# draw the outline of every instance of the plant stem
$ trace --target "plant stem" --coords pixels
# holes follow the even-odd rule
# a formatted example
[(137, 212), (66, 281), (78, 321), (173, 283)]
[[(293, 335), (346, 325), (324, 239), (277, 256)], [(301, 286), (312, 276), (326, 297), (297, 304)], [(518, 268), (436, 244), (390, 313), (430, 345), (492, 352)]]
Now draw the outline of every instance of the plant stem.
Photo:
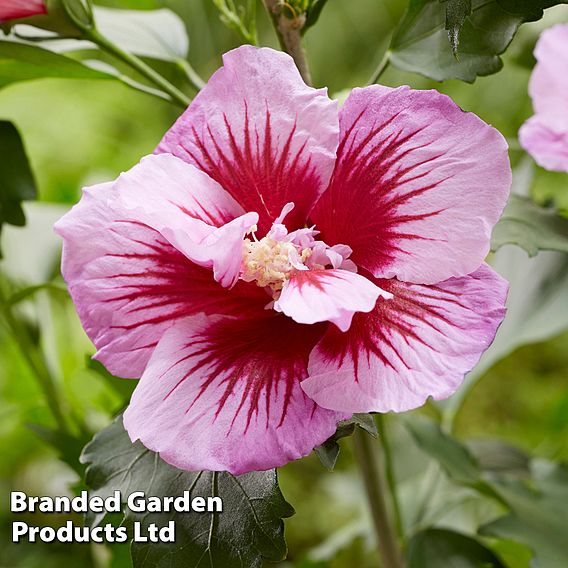
[(193, 68), (188, 61), (184, 59), (181, 59), (177, 61), (179, 66), (185, 74), (189, 82), (194, 89), (198, 91), (202, 89), (205, 85), (205, 82), (198, 74)]
[(391, 497), (394, 518), (394, 522), (397, 536), (401, 543), (404, 533), (402, 522), (402, 518), (399, 501), (397, 493), (396, 482), (391, 447), (388, 435), (385, 416), (379, 413), (376, 417), (378, 425), (379, 434), (382, 445), (384, 457), (386, 479), (389, 489)]
[(388, 491), (388, 487), (384, 476), (380, 456), (380, 448), (366, 432), (358, 428), (353, 437), (355, 454), (364, 482), (371, 511), (382, 563), (385, 568), (403, 568), (404, 566), (390, 517), (385, 496)]
[(85, 38), (91, 41), (110, 54), (127, 64), (168, 94), (172, 101), (184, 108), (190, 105), (191, 99), (182, 92), (138, 57), (125, 51), (102, 35), (95, 28), (84, 28), (83, 33)]
[(3, 295), (0, 291), (0, 297), (1, 303), (4, 307), (3, 312), (4, 317), (13, 339), (16, 343), (23, 357), (32, 371), (33, 371), (45, 395), (48, 405), (59, 428), (63, 432), (69, 434), (71, 433), (64, 414), (63, 407), (55, 381), (51, 374), (42, 354), (29, 336), (29, 332), (14, 315), (11, 307), (4, 300)]
[(282, 4), (281, 0), (263, 0), (266, 8), (271, 18), (279, 40), (282, 49), (292, 56), (300, 73), (306, 84), (311, 85), (312, 81), (306, 54), (302, 42), (301, 30), (305, 24), (306, 18), (304, 13), (292, 18), (287, 17), (282, 11)]
[(377, 83), (382, 75), (390, 65), (390, 59), (391, 53), (388, 48), (368, 82), (368, 86)]

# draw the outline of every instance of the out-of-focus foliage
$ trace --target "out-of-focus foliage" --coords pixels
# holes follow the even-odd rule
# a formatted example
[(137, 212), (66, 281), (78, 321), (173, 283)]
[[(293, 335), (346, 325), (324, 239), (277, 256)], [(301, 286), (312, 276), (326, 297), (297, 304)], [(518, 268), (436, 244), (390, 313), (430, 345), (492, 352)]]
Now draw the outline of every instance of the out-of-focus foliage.
[(460, 568), (478, 568), (482, 566), (486, 568), (505, 568), (498, 557), (490, 550), (471, 537), (453, 531), (442, 529), (429, 529), (420, 532), (415, 535), (409, 544), (408, 563), (408, 568), (430, 568), (436, 566), (445, 566), (449, 557), (454, 564), (459, 563)]
[[(491, 260), (512, 282), (508, 317), (491, 349), (455, 398), (440, 406), (431, 405), (407, 417), (416, 432), (436, 434), (441, 427), (421, 431), (416, 415), (427, 414), (464, 439), (476, 438), (478, 442), (466, 446), (452, 438), (450, 444), (458, 453), (459, 476), (444, 458), (448, 449), (434, 437), (436, 452), (423, 451), (429, 446), (388, 415), (385, 424), (391, 439), (404, 533), (421, 556), (440, 552), (423, 549), (440, 538), (447, 551), (456, 548), (468, 562), (502, 563), (511, 568), (528, 568), (534, 551), (543, 568), (556, 568), (563, 518), (556, 505), (566, 499), (563, 469), (551, 460), (568, 460), (568, 334), (566, 259), (559, 253), (541, 252), (532, 260), (520, 249), (505, 245)], [(3, 231), (2, 294), (19, 300), (11, 307), (24, 322), (33, 348), (44, 354), (48, 372), (54, 377), (75, 439), (105, 427), (127, 402), (133, 382), (116, 379), (85, 361), (93, 352), (67, 297), (56, 289), (64, 287), (58, 272), (59, 241), (52, 233), (51, 224), (78, 199), (81, 186), (112, 179), (150, 152), (180, 112), (174, 105), (125, 87), (103, 71), (94, 71), (83, 63), (95, 57), (138, 82), (146, 81), (106, 55), (95, 54), (91, 45), (84, 45), (64, 65), (94, 80), (45, 80), (18, 83), (0, 90), (0, 119), (14, 122), (22, 133), (39, 189), (39, 202), (23, 205), (29, 222), (25, 228), (8, 227)], [(501, 29), (497, 20), (487, 22), (497, 33), (489, 37), (488, 52), (471, 59), (467, 54), (473, 26), (488, 21), (464, 20), (456, 61), (445, 28), (446, 6), (436, 1), (436, 31), (421, 43), (401, 44), (401, 34), (414, 33), (409, 21), (396, 31), (408, 5), (405, 0), (311, 2), (317, 21), (304, 36), (316, 86), (328, 85), (331, 93), (366, 83), (394, 33), (393, 63), (380, 78), (384, 84), (438, 89), (450, 95), (458, 104), (499, 128), (511, 141), (511, 157), (517, 173), (527, 166), (515, 142), (518, 128), (532, 112), (527, 92), (532, 50), (540, 29), (568, 18), (566, 7), (550, 9), (542, 22), (522, 25), (503, 59), (504, 67), (497, 75), (478, 78), (473, 85), (451, 80), (441, 84), (409, 72), (419, 66), (427, 76), (472, 78), (500, 66), (498, 55), (517, 29), (518, 17)], [(325, 470), (315, 455), (284, 467), (279, 474), (282, 492), (298, 513), (285, 523), (289, 554), (281, 568), (372, 568), (378, 563), (362, 486), (354, 467), (349, 437), (331, 441), (328, 465), (336, 465), (332, 474)], [(0, 491), (23, 490), (35, 495), (68, 493), (80, 483), (78, 472), (68, 465), (78, 458), (78, 448), (60, 434), (34, 376), (10, 332), (0, 327)], [(96, 4), (110, 8), (149, 10), (168, 8), (180, 16), (190, 37), (188, 61), (205, 79), (220, 65), (220, 54), (240, 44), (243, 36), (221, 24), (217, 7), (209, 0), (101, 0)], [(2, 500), (0, 512), (1, 565), (29, 568), (74, 565), (121, 568), (131, 564), (125, 547), (70, 545), (11, 545), (11, 518)], [(531, 164), (534, 175), (526, 176), (521, 192), (555, 211), (568, 210), (568, 176), (546, 172)], [(190, 96), (193, 91), (178, 60), (185, 52), (177, 42), (171, 59), (153, 51), (133, 49)], [(267, 17), (259, 8), (256, 19), (259, 44), (278, 47)], [(47, 515), (27, 519), (32, 523), (57, 525), (66, 519)], [(524, 2), (525, 19), (533, 18), (530, 2)], [(29, 288), (50, 282), (53, 288)], [(488, 482), (501, 499), (487, 491)], [(481, 478), (486, 491), (477, 490)], [(438, 50), (429, 57), (426, 47)], [(489, 534), (510, 540), (487, 538)]]
[(100, 71), (93, 69), (78, 62), (32, 45), (26, 45), (0, 40), (0, 86), (5, 86), (11, 83), (41, 78), (98, 79), (108, 79), (113, 77)]
[(492, 250), (496, 251), (505, 244), (517, 244), (526, 250), (530, 256), (534, 256), (541, 250), (550, 250), (564, 252), (568, 252), (568, 219), (562, 217), (552, 210), (547, 210), (534, 204), (529, 198), (524, 197), (512, 196), (507, 207), (501, 219), (495, 228), (492, 237)]

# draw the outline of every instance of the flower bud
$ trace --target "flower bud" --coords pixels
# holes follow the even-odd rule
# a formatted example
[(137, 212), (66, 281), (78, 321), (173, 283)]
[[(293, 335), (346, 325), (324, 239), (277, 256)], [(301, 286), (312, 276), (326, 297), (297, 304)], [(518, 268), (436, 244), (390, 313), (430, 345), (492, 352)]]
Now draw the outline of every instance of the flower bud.
[(0, 22), (5, 22), (9, 20), (19, 19), (37, 15), (43, 15), (47, 14), (47, 8), (45, 0), (5, 0), (0, 5)]
[(308, 11), (310, 4), (310, 0), (286, 0), (280, 3), (281, 9), (281, 13), (288, 18), (294, 20), (298, 19), (303, 18)]
[(0, 6), (0, 24), (7, 34), (12, 26), (18, 24), (25, 24), (56, 33), (63, 36), (72, 37), (80, 37), (84, 29), (93, 27), (93, 14), (88, 0), (5, 0), (6, 6)]

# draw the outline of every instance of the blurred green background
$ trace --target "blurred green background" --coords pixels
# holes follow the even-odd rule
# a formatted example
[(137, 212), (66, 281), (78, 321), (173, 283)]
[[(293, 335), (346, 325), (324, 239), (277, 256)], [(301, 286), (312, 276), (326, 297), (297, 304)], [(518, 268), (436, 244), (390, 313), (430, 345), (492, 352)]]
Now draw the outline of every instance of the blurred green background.
[[(15, 122), (23, 136), (39, 186), (40, 202), (27, 205), (28, 227), (4, 229), (2, 272), (18, 285), (33, 284), (57, 277), (58, 239), (52, 234), (51, 223), (79, 198), (81, 186), (114, 178), (152, 150), (178, 114), (178, 108), (112, 82), (44, 80), (11, 86), (0, 91), (0, 118)], [(52, 417), (14, 339), (0, 329), (0, 567), (128, 566), (126, 554), (111, 554), (103, 545), (11, 545), (11, 517), (5, 497), (10, 490), (23, 490), (35, 495), (68, 493), (78, 478), (28, 425), (52, 425)], [(463, 439), (497, 437), (543, 458), (568, 460), (568, 336), (561, 323), (545, 334), (554, 336), (545, 341), (519, 347), (488, 370), (472, 390), (456, 418), (456, 433)], [(345, 440), (335, 473), (327, 473), (314, 455), (282, 469), (280, 477), (283, 492), (298, 513), (286, 522), (289, 558), (286, 565), (301, 568), (344, 568), (377, 566), (361, 485), (354, 468), (350, 440)], [(385, 49), (390, 35), (406, 6), (405, 0), (329, 0), (318, 24), (306, 34), (306, 45), (316, 86), (328, 86), (331, 94), (366, 83)], [(70, 411), (82, 415), (92, 431), (106, 425), (124, 401), (121, 388), (86, 367), (86, 357), (94, 352), (76, 319), (72, 304), (64, 293), (41, 293), (24, 307), (32, 325), (37, 326), (41, 344), (53, 372), (59, 379)], [(475, 112), (510, 139), (512, 163), (521, 164), (524, 157), (515, 140), (520, 126), (533, 111), (527, 93), (532, 47), (540, 31), (554, 22), (568, 20), (567, 8), (550, 9), (543, 22), (525, 25), (505, 57), (505, 68), (497, 75), (479, 79), (472, 85), (452, 81), (440, 84), (390, 68), (381, 81), (389, 85), (409, 84), (416, 88), (436, 88), (450, 95), (463, 109)], [(148, 0), (106, 0), (96, 4), (135, 9), (171, 8), (185, 20), (190, 38), (190, 63), (206, 79), (220, 64), (220, 54), (240, 44), (238, 36), (221, 23), (211, 0), (174, 0), (167, 2)], [(411, 500), (412, 486), (421, 469), (420, 459), (403, 429), (388, 416), (401, 484), (401, 501)], [(568, 209), (568, 176), (536, 169), (532, 173), (531, 192), (540, 203), (554, 203), (559, 209)], [(492, 518), (493, 512), (473, 503), (474, 512), (466, 508), (445, 514), (440, 523), (468, 527), (474, 518)], [(523, 547), (512, 545), (499, 548), (514, 568), (526, 568), (530, 554)], [(275, 38), (265, 14), (259, 10), (260, 43), (276, 47)], [(428, 407), (420, 412), (435, 416), (436, 411)], [(39, 522), (54, 523), (54, 516)], [(175, 79), (175, 72), (164, 68)]]

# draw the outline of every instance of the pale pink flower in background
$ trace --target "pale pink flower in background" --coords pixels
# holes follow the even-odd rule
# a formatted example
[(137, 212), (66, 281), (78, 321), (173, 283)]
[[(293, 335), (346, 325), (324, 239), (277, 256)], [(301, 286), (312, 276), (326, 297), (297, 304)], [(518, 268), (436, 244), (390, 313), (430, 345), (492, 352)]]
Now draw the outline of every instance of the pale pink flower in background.
[(275, 51), (244, 46), (225, 55), (223, 64), (151, 155), (113, 182), (86, 189), (81, 200), (55, 227), (64, 240), (62, 270), (84, 327), (98, 349), (96, 356), (116, 376), (141, 378), (123, 419), (128, 434), (179, 468), (222, 470), (238, 473), (275, 467), (308, 454), (335, 432), (337, 422), (357, 412), (407, 410), (422, 405), (429, 396), (439, 400), (451, 395), (491, 342), (503, 317), (507, 285), (484, 261), (492, 229), (505, 205), (511, 180), (506, 143), (497, 131), (437, 92), (375, 86), (354, 90), (340, 111), (324, 91), (305, 86), (290, 56)]
[(537, 62), (531, 77), (529, 88), (535, 114), (520, 128), (519, 139), (524, 149), (531, 154), (539, 165), (549, 170), (568, 172), (568, 23), (553, 27), (543, 32), (536, 46), (535, 55)]
[(36, 15), (46, 14), (47, 12), (46, 2), (43, 0), (0, 0), (0, 22), (2, 22), (14, 19), (18, 19)]

